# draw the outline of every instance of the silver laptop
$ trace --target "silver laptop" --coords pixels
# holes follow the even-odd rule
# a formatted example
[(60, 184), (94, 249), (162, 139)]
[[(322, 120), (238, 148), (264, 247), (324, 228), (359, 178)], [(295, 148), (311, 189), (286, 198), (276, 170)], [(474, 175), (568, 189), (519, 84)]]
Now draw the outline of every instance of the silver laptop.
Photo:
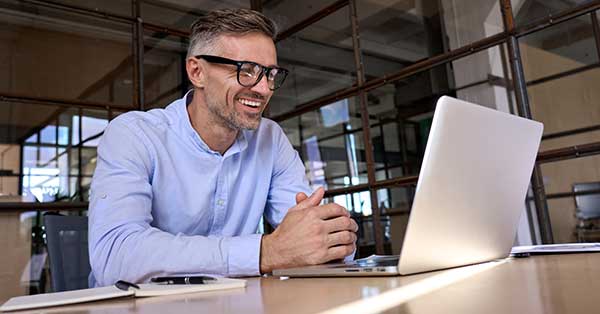
[(443, 96), (438, 100), (422, 164), (403, 245), (399, 256), (376, 256), (342, 264), (328, 264), (297, 268), (283, 269), (272, 271), (274, 276), (306, 277), (321, 276), (371, 276), (406, 275), (484, 262), (507, 257), (514, 241), (528, 186), (531, 177), (543, 130), (541, 123), (519, 117), (449, 97)]

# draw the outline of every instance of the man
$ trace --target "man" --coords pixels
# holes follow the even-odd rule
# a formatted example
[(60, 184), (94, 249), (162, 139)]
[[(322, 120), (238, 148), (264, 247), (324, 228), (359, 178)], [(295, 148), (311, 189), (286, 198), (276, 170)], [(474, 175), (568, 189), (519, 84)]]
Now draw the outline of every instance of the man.
[[(336, 204), (319, 205), (324, 193), (320, 188), (310, 196), (301, 161), (278, 124), (260, 117), (272, 94), (284, 81), (287, 71), (277, 66), (275, 44), (275, 28), (272, 22), (260, 13), (243, 9), (213, 11), (193, 23), (186, 68), (193, 90), (164, 109), (126, 113), (113, 120), (106, 129), (98, 149), (97, 167), (92, 181), (90, 203), (89, 251), (92, 270), (90, 285), (102, 286), (113, 284), (118, 280), (144, 282), (155, 276), (178, 274), (215, 274), (229, 276), (257, 275), (278, 268), (317, 264), (350, 256), (355, 248), (357, 224), (349, 217), (346, 209)], [(277, 229), (269, 235), (256, 234), (262, 215)]]

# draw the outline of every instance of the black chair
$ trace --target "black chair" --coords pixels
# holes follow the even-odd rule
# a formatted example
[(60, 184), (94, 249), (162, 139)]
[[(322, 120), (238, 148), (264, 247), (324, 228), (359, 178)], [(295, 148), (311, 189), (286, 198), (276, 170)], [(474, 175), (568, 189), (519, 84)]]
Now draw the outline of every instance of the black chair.
[(587, 242), (592, 241), (597, 242), (600, 238), (600, 182), (589, 182), (585, 183), (575, 183), (572, 190), (576, 193), (584, 193), (575, 196), (575, 200), (576, 210), (575, 215), (577, 219), (576, 233), (579, 242)]
[(84, 216), (66, 216), (48, 213), (44, 216), (44, 220), (46, 231), (46, 238), (49, 257), (52, 285), (53, 291), (57, 292), (88, 288), (88, 278), (91, 268), (89, 263), (88, 246), (88, 218)]

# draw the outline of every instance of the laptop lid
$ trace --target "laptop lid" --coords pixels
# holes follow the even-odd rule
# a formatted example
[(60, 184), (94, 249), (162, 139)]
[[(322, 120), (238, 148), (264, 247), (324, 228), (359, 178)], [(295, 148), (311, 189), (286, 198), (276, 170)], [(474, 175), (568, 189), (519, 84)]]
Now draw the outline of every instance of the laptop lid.
[(483, 262), (508, 256), (516, 235), (517, 228), (541, 139), (543, 124), (449, 97), (444, 95), (438, 100), (424, 156), (398, 266), (400, 274), (410, 274)]

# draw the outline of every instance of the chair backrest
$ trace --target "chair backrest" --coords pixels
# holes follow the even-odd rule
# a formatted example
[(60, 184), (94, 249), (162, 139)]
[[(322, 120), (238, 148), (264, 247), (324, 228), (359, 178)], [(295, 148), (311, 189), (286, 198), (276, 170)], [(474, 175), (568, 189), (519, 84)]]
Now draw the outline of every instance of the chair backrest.
[(46, 214), (44, 217), (52, 283), (53, 290), (56, 292), (88, 288), (88, 278), (91, 268), (89, 263), (88, 244), (88, 218), (84, 216), (65, 216), (53, 214)]
[(591, 194), (575, 195), (576, 214), (578, 218), (587, 219), (600, 218), (600, 182), (589, 182), (587, 183), (575, 183), (573, 186), (573, 191), (577, 193), (578, 192), (582, 192), (597, 191), (597, 193)]

